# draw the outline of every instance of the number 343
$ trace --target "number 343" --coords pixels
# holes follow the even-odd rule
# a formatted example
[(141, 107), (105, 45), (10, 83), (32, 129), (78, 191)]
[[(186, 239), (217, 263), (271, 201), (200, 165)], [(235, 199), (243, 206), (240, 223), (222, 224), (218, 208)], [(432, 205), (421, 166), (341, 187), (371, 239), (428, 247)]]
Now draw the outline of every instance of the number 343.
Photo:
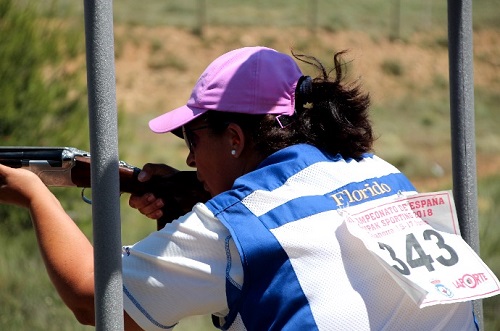
[(389, 252), (391, 259), (397, 263), (391, 266), (402, 274), (407, 276), (411, 274), (410, 268), (426, 267), (429, 272), (434, 271), (433, 263), (436, 261), (445, 266), (453, 266), (458, 262), (459, 258), (455, 250), (450, 246), (446, 244), (442, 236), (437, 231), (430, 229), (423, 231), (423, 239), (427, 241), (433, 241), (437, 247), (436, 254), (442, 251), (446, 253), (437, 257), (434, 259), (430, 254), (426, 254), (424, 250), (413, 233), (406, 234), (406, 263), (397, 256), (396, 253), (392, 247), (386, 244), (380, 242), (378, 243), (380, 248)]

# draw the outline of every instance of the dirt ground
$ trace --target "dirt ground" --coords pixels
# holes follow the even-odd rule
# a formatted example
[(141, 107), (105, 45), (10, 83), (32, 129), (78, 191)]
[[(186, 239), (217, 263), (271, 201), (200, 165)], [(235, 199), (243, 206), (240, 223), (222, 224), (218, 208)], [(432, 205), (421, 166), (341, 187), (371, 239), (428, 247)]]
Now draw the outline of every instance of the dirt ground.
[[(375, 37), (367, 33), (348, 31), (340, 32), (318, 31), (314, 37), (305, 29), (254, 28), (250, 29), (211, 27), (204, 31), (203, 37), (196, 36), (190, 31), (173, 27), (163, 27), (117, 26), (115, 30), (116, 73), (117, 79), (117, 96), (119, 108), (126, 112), (150, 114), (154, 116), (184, 104), (188, 98), (192, 87), (203, 70), (216, 57), (229, 50), (248, 45), (266, 45), (288, 54), (291, 48), (323, 59), (338, 50), (349, 49), (349, 58), (354, 60), (354, 75), (362, 78), (364, 85), (375, 102), (385, 102), (391, 98), (396, 98), (408, 92), (401, 88), (401, 83), (396, 79), (379, 79), (385, 75), (381, 63), (392, 63), (405, 68), (405, 79), (424, 84), (432, 84), (429, 80), (435, 79), (436, 75), (448, 80), (448, 54), (445, 31), (429, 31), (416, 34), (405, 40), (391, 41), (387, 38)], [(483, 30), (474, 33), (474, 84), (488, 90), (499, 90), (500, 83), (500, 32), (495, 30)], [(478, 155), (477, 168), (481, 176), (496, 173), (500, 170), (500, 155), (488, 155), (485, 161)], [(440, 185), (439, 179), (432, 178), (421, 183), (426, 188), (432, 188)]]
[[(168, 107), (174, 107), (185, 102), (195, 81), (207, 65), (218, 56), (231, 49), (248, 45), (260, 45), (271, 43), (273, 48), (288, 53), (291, 48), (323, 58), (328, 52), (349, 48), (349, 57), (354, 60), (354, 70), (361, 75), (364, 83), (375, 99), (393, 98), (395, 93), (403, 93), (395, 80), (379, 79), (382, 75), (380, 64), (388, 60), (398, 61), (405, 69), (405, 78), (424, 84), (434, 76), (429, 73), (438, 73), (448, 78), (448, 53), (446, 47), (436, 46), (440, 39), (446, 38), (446, 32), (421, 33), (413, 36), (409, 40), (392, 42), (385, 38), (375, 38), (365, 33), (348, 31), (338, 32), (318, 31), (313, 39), (305, 29), (295, 30), (291, 29), (253, 28), (249, 31), (241, 28), (207, 28), (202, 39), (187, 30), (173, 27), (125, 27), (117, 26), (115, 39), (117, 84), (117, 93), (119, 101), (126, 105), (126, 111), (137, 111), (152, 110), (163, 103)], [(474, 34), (474, 50), (475, 58), (474, 69), (475, 85), (480, 86), (499, 85), (500, 63), (500, 32), (493, 30), (484, 30)]]

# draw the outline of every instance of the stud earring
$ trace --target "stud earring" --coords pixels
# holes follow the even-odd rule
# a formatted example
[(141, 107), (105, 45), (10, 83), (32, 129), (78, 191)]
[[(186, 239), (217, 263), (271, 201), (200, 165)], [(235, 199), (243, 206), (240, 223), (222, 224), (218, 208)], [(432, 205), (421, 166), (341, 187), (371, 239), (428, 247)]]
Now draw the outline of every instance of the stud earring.
[(231, 151), (231, 155), (235, 156), (236, 154), (236, 150), (234, 149), (232, 150)]

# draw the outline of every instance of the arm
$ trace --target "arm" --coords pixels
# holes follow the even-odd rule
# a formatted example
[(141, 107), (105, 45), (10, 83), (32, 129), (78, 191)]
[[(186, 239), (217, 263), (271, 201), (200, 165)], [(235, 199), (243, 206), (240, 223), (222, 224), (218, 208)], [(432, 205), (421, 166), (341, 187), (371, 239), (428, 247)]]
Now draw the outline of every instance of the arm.
[[(50, 278), (64, 302), (73, 312), (79, 321), (84, 324), (94, 324), (94, 273), (93, 249), (89, 241), (62, 208), (59, 202), (55, 197), (36, 175), (23, 169), (13, 169), (0, 165), (0, 202), (17, 205), (28, 209), (31, 215), (40, 251)], [(138, 329), (137, 325), (126, 315), (124, 320), (129, 330)]]

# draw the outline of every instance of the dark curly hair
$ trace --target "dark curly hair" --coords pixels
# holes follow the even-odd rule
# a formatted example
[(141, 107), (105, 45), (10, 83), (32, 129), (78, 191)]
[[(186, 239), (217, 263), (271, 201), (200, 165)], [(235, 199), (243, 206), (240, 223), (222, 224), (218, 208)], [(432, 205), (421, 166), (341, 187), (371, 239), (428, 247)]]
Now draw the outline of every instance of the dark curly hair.
[(319, 60), (314, 57), (292, 52), (293, 56), (298, 60), (313, 66), (320, 72), (315, 79), (304, 76), (298, 82), (296, 92), (295, 109), (296, 113), (288, 119), (290, 123), (284, 127), (277, 125), (276, 115), (252, 115), (212, 111), (206, 112), (206, 120), (212, 128), (214, 133), (221, 132), (227, 127), (227, 123), (237, 123), (254, 144), (255, 149), (265, 157), (279, 150), (292, 145), (302, 143), (313, 145), (331, 154), (340, 154), (345, 158), (360, 158), (362, 154), (370, 151), (374, 140), (371, 123), (368, 116), (368, 110), (370, 103), (369, 95), (362, 92), (359, 83), (345, 83), (345, 62), (341, 59), (346, 51), (334, 54), (334, 67), (328, 71)]

